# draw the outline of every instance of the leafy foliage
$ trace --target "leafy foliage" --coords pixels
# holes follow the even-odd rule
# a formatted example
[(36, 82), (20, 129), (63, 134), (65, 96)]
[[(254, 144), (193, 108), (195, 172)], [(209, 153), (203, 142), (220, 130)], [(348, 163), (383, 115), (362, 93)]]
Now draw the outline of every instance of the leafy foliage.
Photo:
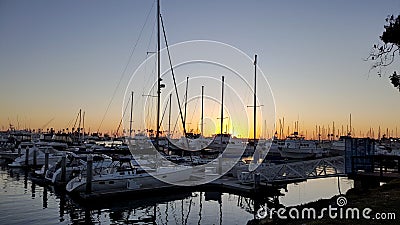
[(396, 47), (399, 47), (400, 45), (400, 15), (395, 19), (393, 15), (385, 19), (388, 24), (387, 24), (384, 26), (385, 30), (380, 38), (385, 44), (387, 44), (391, 43), (398, 46)]
[[(375, 62), (370, 69), (378, 69), (378, 75), (381, 76), (382, 67), (383, 68), (393, 63), (396, 55), (400, 55), (400, 14), (396, 17), (392, 15), (385, 19), (386, 23), (384, 26), (384, 31), (380, 37), (380, 38), (383, 43), (374, 45), (367, 60), (371, 60)], [(400, 85), (399, 81), (400, 77), (394, 70), (394, 73), (389, 77), (393, 85), (400, 90)]]
[(389, 77), (391, 81), (391, 82), (395, 88), (399, 89), (400, 92), (400, 75), (397, 74), (395, 70), (394, 73)]

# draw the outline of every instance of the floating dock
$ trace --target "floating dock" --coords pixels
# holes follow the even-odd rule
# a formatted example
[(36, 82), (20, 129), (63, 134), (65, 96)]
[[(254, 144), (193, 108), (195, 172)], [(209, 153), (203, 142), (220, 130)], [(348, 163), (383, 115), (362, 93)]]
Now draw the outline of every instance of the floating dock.
[(99, 191), (95, 192), (87, 193), (83, 192), (71, 195), (79, 200), (90, 201), (119, 198), (139, 196), (158, 195), (163, 195), (174, 192), (183, 192), (206, 191), (223, 192), (235, 194), (239, 194), (245, 196), (250, 196), (261, 193), (276, 194), (280, 194), (279, 188), (282, 188), (282, 186), (277, 187), (275, 186), (269, 186), (262, 182), (259, 186), (241, 184), (236, 178), (225, 176), (221, 178), (205, 184), (194, 186), (178, 186), (169, 184), (165, 184), (159, 185), (155, 187), (142, 187), (137, 189), (131, 190), (126, 189), (120, 190)]

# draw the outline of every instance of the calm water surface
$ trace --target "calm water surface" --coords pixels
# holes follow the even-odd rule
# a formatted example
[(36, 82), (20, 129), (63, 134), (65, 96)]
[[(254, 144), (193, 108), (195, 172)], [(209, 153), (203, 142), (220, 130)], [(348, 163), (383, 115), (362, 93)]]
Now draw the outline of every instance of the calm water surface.
[[(68, 196), (50, 186), (43, 187), (31, 181), (28, 174), (24, 171), (19, 169), (11, 169), (7, 167), (0, 167), (0, 224), (107, 224), (153, 224), (154, 217), (156, 224), (245, 224), (250, 220), (254, 219), (254, 211), (259, 208), (254, 209), (254, 200), (249, 198), (227, 193), (207, 192), (172, 193), (168, 196), (148, 197), (144, 199), (128, 199), (112, 201), (106, 201), (90, 205), (76, 202)], [(288, 185), (287, 192), (281, 191), (284, 195), (278, 198), (280, 203), (286, 206), (295, 205), (323, 198), (328, 198), (346, 191), (353, 186), (352, 182), (344, 178), (328, 178)]]

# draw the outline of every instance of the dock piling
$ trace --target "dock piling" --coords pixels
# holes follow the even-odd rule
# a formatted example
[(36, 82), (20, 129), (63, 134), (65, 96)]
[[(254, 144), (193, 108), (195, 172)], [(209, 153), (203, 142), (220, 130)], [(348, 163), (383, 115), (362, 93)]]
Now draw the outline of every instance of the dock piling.
[(254, 173), (253, 177), (254, 179), (254, 188), (258, 188), (260, 185), (261, 178), (260, 173)]
[(33, 149), (33, 167), (35, 168), (37, 165), (37, 149)]
[(45, 158), (44, 171), (44, 175), (46, 175), (47, 169), (48, 171), (49, 163), (49, 151), (47, 148), (45, 151)]
[(64, 183), (66, 182), (66, 153), (64, 152), (61, 159), (61, 182)]
[(222, 155), (218, 157), (218, 170), (217, 168), (218, 174), (222, 175), (223, 171), (222, 170)]
[(29, 165), (29, 147), (26, 147), (25, 152), (25, 166), (28, 167)]
[(86, 194), (90, 194), (92, 190), (92, 170), (93, 162), (93, 158), (91, 154), (90, 153), (87, 157), (87, 164), (86, 181)]

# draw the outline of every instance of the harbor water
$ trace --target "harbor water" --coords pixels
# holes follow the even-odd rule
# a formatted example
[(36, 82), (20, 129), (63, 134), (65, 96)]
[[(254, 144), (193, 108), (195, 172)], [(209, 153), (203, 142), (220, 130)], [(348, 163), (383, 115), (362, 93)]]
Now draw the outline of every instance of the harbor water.
[[(37, 184), (30, 179), (29, 173), (21, 169), (13, 169), (3, 166), (0, 170), (0, 224), (121, 224), (242, 224), (246, 224), (255, 217), (256, 208), (254, 203), (257, 196), (253, 198), (226, 193), (197, 191), (193, 192), (171, 193), (155, 196), (147, 195), (141, 198), (137, 197), (103, 201), (99, 199), (95, 204), (78, 201), (52, 186), (46, 186)], [(335, 195), (342, 193), (353, 187), (353, 183), (346, 178), (331, 177), (288, 185), (286, 189), (281, 190), (282, 196), (278, 197), (279, 203), (287, 206), (296, 205), (324, 198), (329, 198)]]

